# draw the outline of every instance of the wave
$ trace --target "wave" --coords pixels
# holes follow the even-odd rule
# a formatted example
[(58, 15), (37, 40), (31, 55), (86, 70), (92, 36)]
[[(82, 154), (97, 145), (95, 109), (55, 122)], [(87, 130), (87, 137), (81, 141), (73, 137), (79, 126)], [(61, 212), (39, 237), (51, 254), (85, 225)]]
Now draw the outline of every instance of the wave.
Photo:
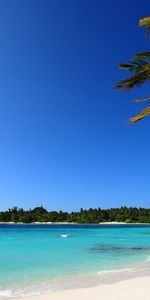
[(10, 290), (1, 290), (0, 293), (0, 297), (12, 297), (12, 291)]
[(97, 274), (100, 275), (111, 274), (116, 273), (120, 273), (127, 272), (132, 270), (132, 268), (121, 268), (123, 269), (118, 269), (106, 270), (98, 271)]
[(26, 289), (22, 288), (21, 290), (21, 288), (14, 290), (16, 289), (8, 290), (1, 290), (0, 293), (0, 299), (9, 298), (21, 298), (33, 296), (40, 295), (48, 292), (52, 292), (54, 289), (55, 291), (55, 289), (48, 286), (46, 287), (41, 287), (25, 288)]
[(145, 260), (148, 262), (150, 262), (150, 256)]

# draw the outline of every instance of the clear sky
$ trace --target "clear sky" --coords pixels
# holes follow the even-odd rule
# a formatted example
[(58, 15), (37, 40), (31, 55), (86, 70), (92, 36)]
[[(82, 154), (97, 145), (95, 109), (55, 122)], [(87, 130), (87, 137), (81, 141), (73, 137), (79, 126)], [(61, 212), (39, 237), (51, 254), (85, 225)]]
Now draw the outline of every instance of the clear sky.
[(94, 207), (114, 207), (123, 205), (148, 207), (150, 202), (150, 117), (132, 126), (127, 123), (129, 117), (133, 116), (141, 107), (137, 104), (130, 103), (130, 99), (149, 95), (149, 87), (145, 86), (130, 93), (113, 91), (113, 87), (117, 81), (129, 75), (118, 69), (118, 63), (124, 62), (136, 52), (150, 50), (150, 40), (146, 39), (146, 34), (143, 28), (137, 26), (139, 18), (150, 15), (150, 3), (146, 0), (141, 1), (97, 0), (0, 0), (0, 7), (0, 211), (15, 206), (30, 208), (43, 204), (48, 210), (77, 210), (81, 207), (85, 208)]

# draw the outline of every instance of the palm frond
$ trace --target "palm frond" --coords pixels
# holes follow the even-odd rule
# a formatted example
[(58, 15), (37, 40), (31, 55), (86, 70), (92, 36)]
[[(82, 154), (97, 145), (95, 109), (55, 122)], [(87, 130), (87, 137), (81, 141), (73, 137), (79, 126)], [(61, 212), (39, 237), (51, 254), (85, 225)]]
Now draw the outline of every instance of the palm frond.
[[(134, 72), (132, 71), (137, 72), (141, 69), (140, 68), (139, 64), (138, 64), (134, 62), (134, 64), (120, 64), (119, 67), (120, 69), (129, 71), (130, 72)], [(130, 62), (132, 63), (131, 60)]]
[(146, 59), (150, 59), (150, 52), (139, 52), (141, 53), (137, 53), (136, 56), (138, 58)]
[(130, 119), (129, 121), (130, 123), (134, 123), (139, 121), (144, 118), (150, 114), (150, 106), (147, 107), (138, 114)]
[[(115, 87), (118, 90), (125, 89), (123, 90), (128, 90), (128, 91), (135, 87), (141, 86), (143, 84), (147, 81), (150, 81), (150, 52), (148, 51), (146, 52), (140, 52), (135, 54), (133, 58), (129, 59), (128, 63), (124, 63), (120, 64), (120, 68), (127, 71), (131, 73), (131, 76), (125, 79), (118, 82)], [(148, 115), (150, 114), (150, 103), (147, 107), (138, 114), (133, 117), (129, 120), (130, 123), (134, 123), (144, 118)], [(148, 32), (150, 38), (150, 16), (140, 19), (139, 24), (141, 26), (145, 26)], [(141, 102), (150, 101), (150, 97), (145, 98), (132, 100), (134, 101), (132, 102)]]
[(148, 36), (150, 33), (150, 17), (146, 17), (139, 20), (139, 25), (142, 26), (146, 27), (146, 28), (148, 32)]
[(149, 97), (145, 98), (136, 99), (132, 100), (132, 102), (137, 103), (141, 102), (150, 101), (150, 95)]
[(149, 80), (150, 80), (150, 64), (149, 66), (149, 70), (147, 70), (147, 69), (140, 72), (126, 79), (120, 81), (116, 84), (115, 88), (118, 90), (122, 89), (130, 91), (128, 90), (130, 90), (134, 87), (142, 85), (143, 83)]
[(142, 53), (137, 53), (133, 58), (129, 60), (129, 63), (125, 64), (120, 64), (120, 68), (128, 71), (133, 74), (132, 75), (131, 77), (125, 79), (118, 82), (115, 87), (118, 90), (123, 89), (127, 90), (131, 90), (134, 87), (142, 85), (145, 82), (149, 80), (150, 80), (150, 52), (140, 52)]

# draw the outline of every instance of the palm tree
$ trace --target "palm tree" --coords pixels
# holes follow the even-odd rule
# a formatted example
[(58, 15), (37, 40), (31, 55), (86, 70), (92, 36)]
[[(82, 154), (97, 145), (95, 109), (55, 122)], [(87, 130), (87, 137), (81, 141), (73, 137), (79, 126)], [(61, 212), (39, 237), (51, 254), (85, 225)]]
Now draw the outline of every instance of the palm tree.
[[(145, 83), (145, 82), (150, 81), (150, 52), (141, 52), (143, 53), (138, 53), (131, 59), (130, 59), (128, 64), (120, 64), (120, 68), (124, 70), (126, 70), (131, 73), (131, 76), (124, 80), (119, 81), (116, 85), (115, 87), (117, 90), (121, 90), (121, 89), (129, 91), (134, 87), (138, 87)], [(150, 114), (150, 102), (140, 113), (133, 117), (129, 120), (130, 123), (134, 123), (142, 119), (148, 115)], [(149, 35), (150, 33), (150, 17), (145, 17), (147, 18), (140, 19), (139, 24), (141, 26), (145, 26), (147, 29)], [(133, 102), (143, 102), (147, 101), (148, 102), (150, 101), (150, 97), (145, 98), (133, 100)]]

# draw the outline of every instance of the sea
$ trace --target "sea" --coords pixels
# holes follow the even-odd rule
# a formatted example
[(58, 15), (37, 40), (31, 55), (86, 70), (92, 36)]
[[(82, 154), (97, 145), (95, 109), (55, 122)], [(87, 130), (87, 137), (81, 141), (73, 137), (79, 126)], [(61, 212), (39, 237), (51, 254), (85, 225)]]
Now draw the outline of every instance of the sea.
[(40, 294), (65, 289), (83, 287), (96, 285), (102, 283), (106, 284), (110, 282), (127, 278), (144, 275), (145, 276), (150, 275), (150, 225), (107, 225), (101, 224), (97, 225), (55, 224), (7, 224), (9, 225), (0, 224), (0, 299), (14, 298)]

